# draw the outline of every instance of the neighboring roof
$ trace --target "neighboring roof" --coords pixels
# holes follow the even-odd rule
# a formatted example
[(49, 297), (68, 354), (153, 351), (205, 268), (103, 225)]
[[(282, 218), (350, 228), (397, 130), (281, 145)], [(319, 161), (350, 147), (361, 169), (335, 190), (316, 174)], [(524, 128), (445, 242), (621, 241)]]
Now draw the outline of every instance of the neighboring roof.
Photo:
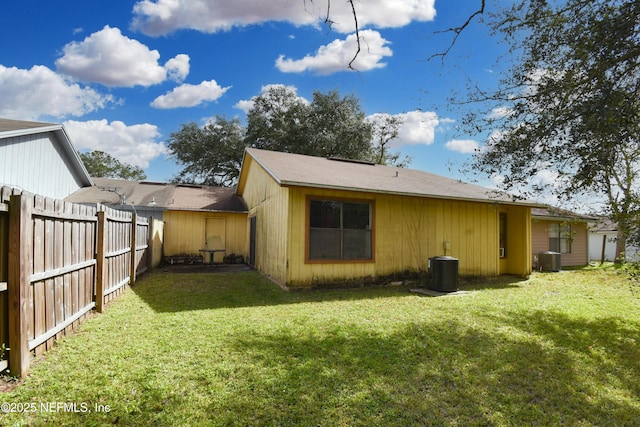
[(608, 218), (604, 217), (598, 217), (594, 218), (594, 222), (590, 230), (593, 233), (597, 232), (602, 233), (617, 233), (618, 227), (616, 223)]
[[(505, 193), (422, 171), (340, 159), (332, 159), (249, 148), (245, 152), (244, 166), (247, 155), (256, 161), (278, 183), (283, 186), (294, 186), (358, 191), (399, 195), (488, 202), (534, 206), (540, 205), (529, 200), (519, 200)], [(242, 171), (238, 188), (242, 192), (243, 178)]]
[(52, 123), (37, 122), (6, 119), (0, 118), (0, 132), (21, 131), (27, 129), (31, 129), (43, 127), (56, 126), (60, 126)]
[(71, 171), (81, 184), (87, 186), (94, 185), (86, 169), (62, 124), (54, 124), (50, 123), (4, 119), (0, 118), (0, 139), (12, 138), (19, 136), (43, 133), (51, 132), (58, 143), (58, 146), (62, 149), (62, 154), (68, 162), (69, 167)]
[(165, 206), (170, 200), (171, 187), (167, 184), (163, 183), (145, 183), (118, 179), (102, 178), (93, 178), (95, 186), (81, 189), (64, 199), (71, 202), (83, 203), (124, 204), (138, 206)]
[(242, 199), (236, 195), (233, 188), (192, 185), (172, 184), (152, 182), (142, 182), (105, 178), (94, 178), (95, 186), (81, 189), (64, 200), (79, 203), (123, 204), (161, 210), (184, 210), (230, 212), (246, 212), (247, 208)]
[(240, 212), (248, 212), (247, 207), (243, 199), (235, 194), (235, 189), (227, 187), (201, 186), (187, 185), (176, 185), (172, 194), (172, 201), (168, 208), (181, 210), (188, 209), (193, 209), (211, 211)]
[(567, 210), (549, 206), (543, 208), (541, 207), (533, 208), (531, 213), (533, 218), (551, 220), (574, 221), (590, 222), (591, 221), (597, 220), (597, 218), (593, 216), (589, 216), (581, 214)]

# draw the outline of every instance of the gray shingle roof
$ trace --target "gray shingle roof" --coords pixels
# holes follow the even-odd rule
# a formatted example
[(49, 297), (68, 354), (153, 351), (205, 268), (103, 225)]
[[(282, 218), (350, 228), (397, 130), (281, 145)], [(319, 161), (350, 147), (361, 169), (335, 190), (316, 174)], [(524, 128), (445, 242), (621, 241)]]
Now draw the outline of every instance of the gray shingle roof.
[(385, 166), (366, 163), (332, 159), (248, 148), (245, 155), (249, 155), (269, 173), (272, 178), (281, 185), (347, 190), (412, 196), (514, 204), (535, 206), (539, 204), (528, 200), (519, 200), (508, 194), (495, 190), (418, 170)]
[(597, 218), (593, 216), (585, 215), (567, 210), (551, 206), (545, 207), (532, 208), (532, 216), (536, 218), (543, 219), (551, 220), (568, 221), (582, 221), (584, 222), (597, 220)]
[(227, 187), (203, 186), (192, 186), (176, 185), (171, 195), (172, 200), (167, 206), (171, 209), (181, 209), (186, 210), (191, 209), (211, 211), (240, 212), (247, 212), (247, 207), (243, 200), (235, 194), (235, 189)]
[(7, 119), (0, 118), (0, 132), (15, 131), (28, 129), (32, 129), (42, 127), (57, 126), (51, 123), (38, 122)]
[(95, 186), (81, 189), (64, 200), (79, 203), (92, 203), (115, 204), (120, 203), (120, 195), (124, 196), (124, 202), (129, 205), (151, 207), (161, 209), (230, 212), (246, 212), (247, 208), (242, 199), (236, 195), (233, 188), (194, 185), (185, 185), (150, 182), (142, 182), (105, 178), (93, 178)]

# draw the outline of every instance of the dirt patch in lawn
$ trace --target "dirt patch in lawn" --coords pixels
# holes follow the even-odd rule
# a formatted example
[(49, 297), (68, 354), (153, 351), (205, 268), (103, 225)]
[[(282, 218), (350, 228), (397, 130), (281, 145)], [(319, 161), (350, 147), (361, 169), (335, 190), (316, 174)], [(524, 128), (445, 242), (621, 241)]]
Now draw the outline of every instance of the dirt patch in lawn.
[(4, 393), (9, 392), (19, 385), (21, 384), (21, 380), (17, 378), (13, 377), (10, 376), (5, 373), (5, 374), (0, 375), (0, 393)]

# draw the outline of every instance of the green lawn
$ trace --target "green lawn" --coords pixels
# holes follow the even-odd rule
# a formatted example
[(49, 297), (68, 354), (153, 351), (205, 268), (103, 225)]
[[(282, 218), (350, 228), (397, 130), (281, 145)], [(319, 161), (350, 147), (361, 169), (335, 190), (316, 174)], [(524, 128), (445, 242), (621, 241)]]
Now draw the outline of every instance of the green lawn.
[[(34, 365), (29, 377), (1, 398), (5, 403), (37, 405), (36, 412), (2, 415), (1, 425), (145, 425), (400, 426), (423, 425), (446, 426), (635, 426), (640, 425), (640, 301), (622, 275), (604, 269), (532, 275), (530, 280), (504, 279), (463, 284), (464, 294), (433, 298), (411, 293), (403, 286), (287, 293), (255, 272), (235, 274), (183, 274), (156, 272), (144, 276), (102, 315), (96, 315)], [(78, 412), (69, 412), (48, 402), (76, 403)]]

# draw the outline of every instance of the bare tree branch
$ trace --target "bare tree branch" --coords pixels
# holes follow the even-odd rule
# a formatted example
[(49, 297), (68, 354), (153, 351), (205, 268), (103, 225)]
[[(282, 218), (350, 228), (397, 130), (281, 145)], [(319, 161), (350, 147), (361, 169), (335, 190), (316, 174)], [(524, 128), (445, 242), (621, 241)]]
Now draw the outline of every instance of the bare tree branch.
[(348, 1), (351, 5), (354, 19), (356, 36), (357, 44), (357, 49), (355, 54), (351, 61), (349, 62), (348, 67), (349, 69), (354, 70), (353, 65), (355, 61), (361, 50), (360, 36), (359, 32), (359, 28), (356, 10), (355, 9), (354, 1), (352, 0), (348, 0)]
[(479, 9), (469, 16), (467, 20), (460, 26), (456, 27), (452, 27), (446, 30), (438, 31), (435, 33), (445, 33), (450, 32), (454, 33), (453, 39), (447, 49), (443, 52), (437, 53), (430, 56), (427, 60), (428, 61), (435, 57), (441, 57), (442, 61), (443, 61), (455, 44), (458, 38), (462, 32), (469, 26), (471, 22), (476, 16), (484, 14), (486, 0), (481, 0), (481, 5)]
[[(353, 0), (347, 0), (351, 7), (355, 26), (355, 30), (357, 45), (357, 49), (353, 57), (349, 63), (348, 66), (349, 69), (358, 71), (353, 67), (353, 64), (359, 55), (361, 51), (361, 41), (359, 27), (355, 5)], [(330, 30), (335, 22), (331, 18), (331, 0), (327, 0), (327, 10), (324, 23), (328, 26)], [(312, 4), (314, 0), (310, 0)]]
[[(484, 14), (486, 0), (481, 0), (481, 5), (479, 9), (469, 16), (467, 20), (461, 25), (457, 27), (453, 27), (446, 30), (438, 31), (435, 33), (445, 33), (450, 32), (454, 33), (453, 39), (448, 47), (445, 51), (431, 55), (427, 60), (428, 61), (435, 57), (441, 57), (443, 61), (455, 44), (460, 35), (471, 23), (476, 16)], [(356, 70), (353, 65), (361, 51), (361, 40), (357, 12), (355, 7), (354, 0), (346, 0), (351, 6), (355, 26), (355, 30), (357, 45), (357, 49), (353, 57), (347, 67), (352, 70)], [(331, 28), (335, 22), (330, 18), (331, 14), (331, 0), (327, 0), (327, 9), (324, 22), (331, 30)], [(313, 3), (313, 0), (307, 0), (312, 3)]]

